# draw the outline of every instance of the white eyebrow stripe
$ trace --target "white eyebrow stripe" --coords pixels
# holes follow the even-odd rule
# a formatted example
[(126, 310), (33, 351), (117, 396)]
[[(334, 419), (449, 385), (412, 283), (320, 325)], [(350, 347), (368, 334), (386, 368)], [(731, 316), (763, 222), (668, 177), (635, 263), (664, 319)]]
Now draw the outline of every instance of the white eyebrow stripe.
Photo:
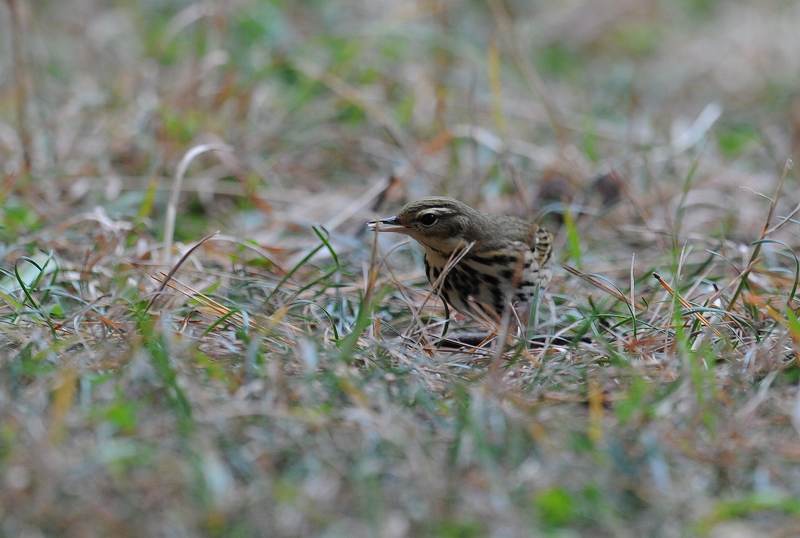
[(454, 209), (445, 207), (437, 207), (433, 208), (429, 208), (424, 210), (420, 212), (421, 216), (423, 214), (444, 215), (451, 214), (455, 214), (456, 212)]

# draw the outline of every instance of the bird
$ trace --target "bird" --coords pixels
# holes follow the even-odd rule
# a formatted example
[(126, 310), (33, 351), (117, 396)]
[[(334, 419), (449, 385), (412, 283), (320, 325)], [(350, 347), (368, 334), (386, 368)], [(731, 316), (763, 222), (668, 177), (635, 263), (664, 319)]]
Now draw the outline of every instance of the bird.
[(516, 217), (495, 215), (483, 213), (456, 199), (445, 197), (427, 197), (406, 204), (395, 216), (370, 221), (368, 225), (376, 232), (392, 232), (408, 235), (421, 245), (424, 251), (424, 263), (427, 280), (442, 299), (449, 319), (448, 306), (475, 319), (499, 323), (504, 313), (514, 306), (531, 300), (538, 289), (546, 286), (553, 276), (549, 264), (552, 253), (553, 235), (543, 227)]

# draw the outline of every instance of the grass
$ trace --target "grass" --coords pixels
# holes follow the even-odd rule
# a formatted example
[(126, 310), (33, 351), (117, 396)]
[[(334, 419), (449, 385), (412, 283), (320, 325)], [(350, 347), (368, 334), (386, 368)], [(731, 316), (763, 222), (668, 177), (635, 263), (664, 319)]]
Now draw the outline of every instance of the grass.
[[(799, 10), (789, 2), (612, 2), (606, 16), (542, 2), (296, 2), (245, 0), (231, 3), (43, 2), (36, 8), (8, 0), (0, 8), (0, 288), (0, 536), (182, 535), (235, 536), (789, 536), (799, 533), (800, 393), (798, 211), (796, 84)], [(424, 194), (449, 194), (488, 211), (540, 217), (556, 232), (556, 275), (530, 311), (530, 345), (512, 339), (453, 349), (436, 346), (444, 312), (425, 282), (415, 245), (367, 233), (364, 222)], [(455, 319), (450, 334), (476, 328), (469, 320)]]

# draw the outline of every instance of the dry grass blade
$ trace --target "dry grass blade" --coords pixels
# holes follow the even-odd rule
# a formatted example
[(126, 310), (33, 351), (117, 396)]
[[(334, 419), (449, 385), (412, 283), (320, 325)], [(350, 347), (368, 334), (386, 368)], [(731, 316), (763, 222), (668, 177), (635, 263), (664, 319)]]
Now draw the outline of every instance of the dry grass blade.
[[(446, 277), (449, 273), (471, 250), (475, 243), (473, 242), (465, 245), (460, 249), (455, 249), (443, 268), (438, 278), (432, 284), (432, 289), (426, 296), (420, 308), (421, 311), (434, 295), (439, 295), (443, 284)], [(446, 320), (439, 338), (444, 338), (448, 330), (450, 321), (450, 311), (446, 302), (442, 301), (445, 311)]]
[(159, 289), (155, 292), (145, 308), (145, 312), (149, 311), (155, 301), (160, 295), (171, 278), (194, 251), (219, 233), (218, 230), (207, 235), (201, 239), (194, 245), (188, 249), (167, 274)]
[[(653, 277), (658, 281), (661, 286), (687, 310), (691, 310), (695, 308), (690, 302), (685, 299), (676, 291), (657, 273), (653, 273)], [(725, 336), (715, 327), (699, 312), (693, 311), (692, 314), (700, 323), (711, 330), (718, 337), (722, 338)]]
[(167, 206), (164, 227), (164, 241), (162, 263), (169, 264), (171, 260), (175, 225), (177, 214), (177, 208), (182, 189), (183, 181), (187, 171), (193, 160), (204, 153), (218, 151), (231, 152), (231, 147), (221, 144), (203, 144), (194, 147), (187, 151), (179, 163), (173, 183)]
[(768, 211), (759, 236), (752, 250), (746, 269), (739, 278), (739, 283), (727, 306), (726, 310), (730, 311), (748, 282), (748, 278), (757, 259), (762, 249), (763, 241), (770, 232), (770, 225), (778, 202), (781, 196), (785, 182), (789, 174), (793, 167), (793, 163), (791, 159), (787, 159), (784, 166), (773, 196), (770, 200)]
[(614, 297), (625, 304), (630, 308), (634, 308), (627, 297), (617, 290), (592, 275), (583, 272), (569, 265), (562, 265), (562, 268), (571, 274), (580, 278), (591, 285)]
[(23, 36), (25, 34), (17, 0), (5, 0), (10, 14), (12, 57), (14, 73), (17, 125), (22, 153), (22, 172), (26, 174), (30, 173), (32, 164), (32, 140), (28, 114), (29, 98), (29, 77), (24, 56)]
[(209, 311), (208, 313), (212, 314), (220, 318), (232, 320), (239, 328), (246, 328), (248, 325), (260, 330), (260, 326), (250, 318), (246, 318), (239, 312), (231, 309), (218, 302), (199, 291), (173, 277), (170, 277), (164, 272), (150, 276), (162, 285), (167, 287), (191, 299)]

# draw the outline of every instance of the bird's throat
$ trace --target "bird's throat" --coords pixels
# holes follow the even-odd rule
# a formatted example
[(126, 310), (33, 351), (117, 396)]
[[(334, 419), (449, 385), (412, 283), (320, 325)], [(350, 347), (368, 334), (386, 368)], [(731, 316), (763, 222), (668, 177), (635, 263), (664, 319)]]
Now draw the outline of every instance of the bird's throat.
[(451, 237), (449, 238), (425, 237), (414, 237), (424, 248), (429, 259), (436, 260), (441, 258), (446, 262), (455, 252), (456, 254), (468, 245), (463, 239)]

